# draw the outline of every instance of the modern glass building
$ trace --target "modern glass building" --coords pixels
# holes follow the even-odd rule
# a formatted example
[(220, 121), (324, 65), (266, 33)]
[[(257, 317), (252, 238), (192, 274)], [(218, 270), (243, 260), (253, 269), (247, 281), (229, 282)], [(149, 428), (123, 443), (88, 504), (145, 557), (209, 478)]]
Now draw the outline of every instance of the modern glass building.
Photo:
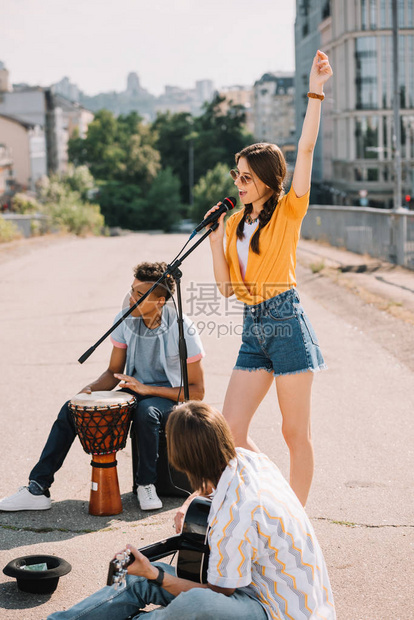
[[(378, 207), (392, 207), (394, 182), (393, 107), (393, 69), (392, 0), (297, 0), (296, 37), (296, 85), (298, 96), (296, 100), (296, 122), (300, 130), (306, 103), (307, 81), (305, 86), (304, 75), (309, 72), (309, 62), (318, 47), (328, 53), (335, 73), (334, 78), (327, 86), (320, 137), (315, 159), (315, 181), (333, 204), (367, 204)], [(405, 195), (414, 195), (414, 0), (398, 0), (399, 78), (402, 176), (402, 205)]]

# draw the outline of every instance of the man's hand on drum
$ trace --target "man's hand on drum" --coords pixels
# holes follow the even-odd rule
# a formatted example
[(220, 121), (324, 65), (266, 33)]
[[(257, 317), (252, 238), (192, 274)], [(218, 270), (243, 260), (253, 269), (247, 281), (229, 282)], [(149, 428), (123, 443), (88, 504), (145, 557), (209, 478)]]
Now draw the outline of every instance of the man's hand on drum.
[(126, 375), (122, 374), (114, 373), (114, 377), (120, 380), (121, 382), (119, 386), (121, 388), (127, 388), (132, 390), (138, 394), (143, 395), (149, 394), (149, 390), (147, 386), (139, 381), (133, 377)]

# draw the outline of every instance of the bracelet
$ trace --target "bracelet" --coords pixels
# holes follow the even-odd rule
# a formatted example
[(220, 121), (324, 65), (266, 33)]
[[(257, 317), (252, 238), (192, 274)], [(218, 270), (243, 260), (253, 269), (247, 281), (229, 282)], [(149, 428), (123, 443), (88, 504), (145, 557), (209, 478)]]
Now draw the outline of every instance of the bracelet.
[(164, 577), (164, 570), (160, 567), (157, 566), (156, 568), (158, 568), (159, 572), (157, 577), (154, 579), (148, 579), (148, 582), (153, 583), (159, 586), (162, 586), (163, 581)]
[(312, 98), (321, 100), (322, 101), (324, 100), (325, 96), (324, 94), (319, 94), (311, 92), (308, 92), (307, 95), (308, 98)]

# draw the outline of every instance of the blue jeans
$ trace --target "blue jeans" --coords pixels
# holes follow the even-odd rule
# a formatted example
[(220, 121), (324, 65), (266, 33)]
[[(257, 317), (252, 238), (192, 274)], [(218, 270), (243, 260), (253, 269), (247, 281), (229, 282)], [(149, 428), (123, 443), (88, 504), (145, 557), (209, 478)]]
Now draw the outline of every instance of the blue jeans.
[(133, 413), (133, 422), (138, 441), (139, 457), (138, 471), (136, 473), (136, 481), (137, 485), (142, 485), (155, 484), (157, 477), (157, 466), (159, 443), (159, 434), (161, 429), (165, 429), (166, 422), (175, 402), (166, 398), (156, 397), (146, 397), (135, 394), (138, 401)]
[(309, 370), (314, 372), (326, 368), (316, 335), (310, 322), (300, 302), (298, 292), (294, 289), (290, 289), (257, 305), (244, 305), (244, 312), (242, 343), (234, 369), (251, 371), (264, 369), (276, 376), (300, 373)]
[[(132, 419), (138, 439), (140, 456), (138, 473), (136, 471), (136, 483), (143, 485), (155, 483), (156, 479), (156, 468), (158, 456), (159, 434), (160, 428), (165, 428), (168, 415), (175, 403), (171, 400), (159, 397), (145, 397), (128, 390), (124, 390), (134, 395), (137, 399), (137, 404), (133, 411)], [(76, 436), (76, 431), (72, 416), (67, 401), (63, 406), (59, 413), (57, 418), (53, 425), (39, 460), (30, 473), (29, 480), (34, 480), (44, 489), (48, 489), (54, 481), (54, 475), (61, 467), (67, 455)]]
[[(103, 588), (66, 611), (56, 612), (48, 616), (48, 620), (124, 620), (130, 616), (139, 618), (139, 611), (149, 604), (162, 605), (164, 609), (157, 609), (146, 614), (141, 617), (150, 620), (198, 620), (204, 619), (225, 620), (266, 620), (267, 615), (259, 601), (250, 597), (242, 590), (237, 590), (229, 597), (204, 588), (194, 588), (175, 597), (162, 588), (149, 582), (143, 577), (127, 576), (125, 587), (116, 590), (113, 586)], [(171, 574), (176, 574), (173, 566), (162, 563), (156, 563), (163, 567), (165, 571)]]

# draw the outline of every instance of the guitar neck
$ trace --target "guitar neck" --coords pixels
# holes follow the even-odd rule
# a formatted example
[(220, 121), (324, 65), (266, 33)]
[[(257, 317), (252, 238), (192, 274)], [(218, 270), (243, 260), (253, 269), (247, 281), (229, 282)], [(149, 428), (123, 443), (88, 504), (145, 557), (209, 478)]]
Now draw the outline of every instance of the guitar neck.
[[(138, 550), (151, 561), (156, 561), (179, 551), (177, 563), (177, 576), (200, 583), (207, 583), (207, 568), (209, 549), (206, 541), (208, 516), (211, 503), (207, 498), (196, 498), (190, 503), (183, 525), (183, 533), (146, 546)], [(124, 582), (128, 567), (135, 559), (132, 553), (125, 551), (116, 556), (109, 564), (107, 579), (107, 585), (118, 587)]]
[(182, 535), (176, 535), (161, 541), (157, 542), (141, 548), (139, 550), (142, 554), (152, 561), (156, 561), (169, 555), (175, 552), (181, 548), (182, 539)]

